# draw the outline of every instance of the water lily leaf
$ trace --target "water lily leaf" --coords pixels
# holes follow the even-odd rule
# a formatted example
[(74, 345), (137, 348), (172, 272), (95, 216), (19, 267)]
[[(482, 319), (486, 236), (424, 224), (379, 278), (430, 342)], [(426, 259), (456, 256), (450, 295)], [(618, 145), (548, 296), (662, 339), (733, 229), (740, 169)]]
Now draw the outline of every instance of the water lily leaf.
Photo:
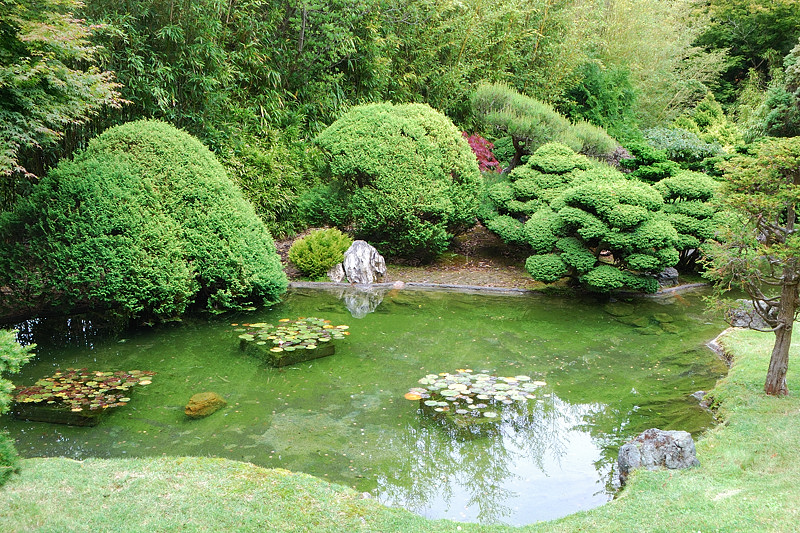
[(483, 416), (489, 418), (494, 418), (498, 416), (498, 413), (491, 411), (485, 411), (484, 413), (483, 411)]

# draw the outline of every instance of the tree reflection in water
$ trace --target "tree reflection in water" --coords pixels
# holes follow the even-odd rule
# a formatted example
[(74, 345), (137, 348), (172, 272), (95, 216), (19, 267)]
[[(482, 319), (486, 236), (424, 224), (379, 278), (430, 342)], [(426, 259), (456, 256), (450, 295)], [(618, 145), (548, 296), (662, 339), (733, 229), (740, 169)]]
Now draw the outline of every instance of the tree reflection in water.
[(514, 405), (504, 409), (498, 422), (487, 427), (493, 428), (474, 435), (423, 416), (418, 425), (411, 423), (400, 435), (403, 442), (384, 442), (384, 446), (411, 451), (397, 456), (378, 478), (376, 491), (380, 500), (386, 504), (400, 506), (423, 515), (445, 515), (453, 519), (475, 520), (485, 523), (524, 523), (525, 508), (536, 508), (540, 503), (531, 498), (525, 487), (530, 477), (549, 477), (570, 454), (570, 441), (589, 410), (588, 406), (570, 404), (561, 400), (552, 393), (543, 398)]

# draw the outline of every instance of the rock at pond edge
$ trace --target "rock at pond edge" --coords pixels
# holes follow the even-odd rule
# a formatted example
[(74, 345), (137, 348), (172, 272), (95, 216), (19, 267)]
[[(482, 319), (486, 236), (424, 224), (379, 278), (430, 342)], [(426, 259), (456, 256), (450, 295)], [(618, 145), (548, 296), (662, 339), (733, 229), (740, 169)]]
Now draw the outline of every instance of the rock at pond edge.
[(196, 419), (207, 417), (228, 404), (221, 396), (213, 392), (198, 393), (192, 396), (185, 408), (185, 413), (189, 418)]
[(699, 466), (699, 462), (696, 456), (695, 444), (690, 434), (685, 431), (666, 431), (658, 429), (648, 429), (621, 447), (618, 456), (619, 477), (620, 483), (624, 485), (630, 472), (637, 468), (645, 468), (649, 470), (656, 470), (660, 468), (675, 469), (680, 469)]

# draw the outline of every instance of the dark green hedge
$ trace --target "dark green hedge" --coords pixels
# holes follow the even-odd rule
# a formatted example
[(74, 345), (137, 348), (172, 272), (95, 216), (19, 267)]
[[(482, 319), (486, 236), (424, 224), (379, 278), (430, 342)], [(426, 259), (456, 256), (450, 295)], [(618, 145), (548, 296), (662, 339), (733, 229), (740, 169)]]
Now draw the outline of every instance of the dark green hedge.
[(3, 284), (11, 285), (22, 305), (68, 311), (85, 308), (112, 310), (123, 316), (167, 319), (179, 316), (192, 306), (201, 305), (214, 310), (235, 308), (244, 301), (271, 303), (277, 301), (288, 284), (269, 232), (210, 151), (193, 136), (159, 121), (138, 121), (110, 129), (92, 141), (73, 161), (64, 161), (44, 178), (30, 197), (19, 204), (0, 227), (5, 242), (0, 267)]

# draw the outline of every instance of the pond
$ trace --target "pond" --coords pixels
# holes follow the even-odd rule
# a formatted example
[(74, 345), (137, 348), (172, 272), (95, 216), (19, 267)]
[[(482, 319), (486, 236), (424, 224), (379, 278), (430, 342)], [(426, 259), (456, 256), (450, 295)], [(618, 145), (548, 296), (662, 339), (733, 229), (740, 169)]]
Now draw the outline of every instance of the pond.
[[(555, 518), (597, 506), (614, 497), (616, 453), (622, 442), (651, 427), (688, 430), (697, 436), (714, 422), (690, 395), (697, 390), (709, 390), (727, 368), (704, 344), (717, 335), (724, 324), (704, 314), (700, 291), (610, 304), (591, 300), (527, 294), (495, 294), (412, 290), (392, 291), (375, 297), (352, 316), (337, 291), (294, 289), (274, 308), (114, 334), (76, 318), (69, 320), (69, 336), (58, 333), (65, 321), (39, 320), (24, 324), (23, 336), (38, 343), (37, 356), (13, 381), (24, 386), (61, 368), (156, 371), (151, 384), (137, 389), (126, 406), (114, 410), (96, 427), (77, 427), (14, 420), (5, 415), (0, 422), (14, 437), (22, 456), (111, 457), (186, 455), (222, 457), (306, 473), (365, 492), (382, 502), (434, 518), (517, 525)], [(429, 420), (404, 395), (425, 376), (462, 369), (502, 376), (524, 375), (546, 383), (517, 417), (504, 418), (492, 436), (468, 438)], [(239, 350), (240, 324), (316, 315), (349, 326), (350, 336), (337, 342), (336, 355), (276, 369)], [(193, 393), (213, 391), (225, 397), (229, 406), (205, 419), (189, 420), (182, 410)]]

